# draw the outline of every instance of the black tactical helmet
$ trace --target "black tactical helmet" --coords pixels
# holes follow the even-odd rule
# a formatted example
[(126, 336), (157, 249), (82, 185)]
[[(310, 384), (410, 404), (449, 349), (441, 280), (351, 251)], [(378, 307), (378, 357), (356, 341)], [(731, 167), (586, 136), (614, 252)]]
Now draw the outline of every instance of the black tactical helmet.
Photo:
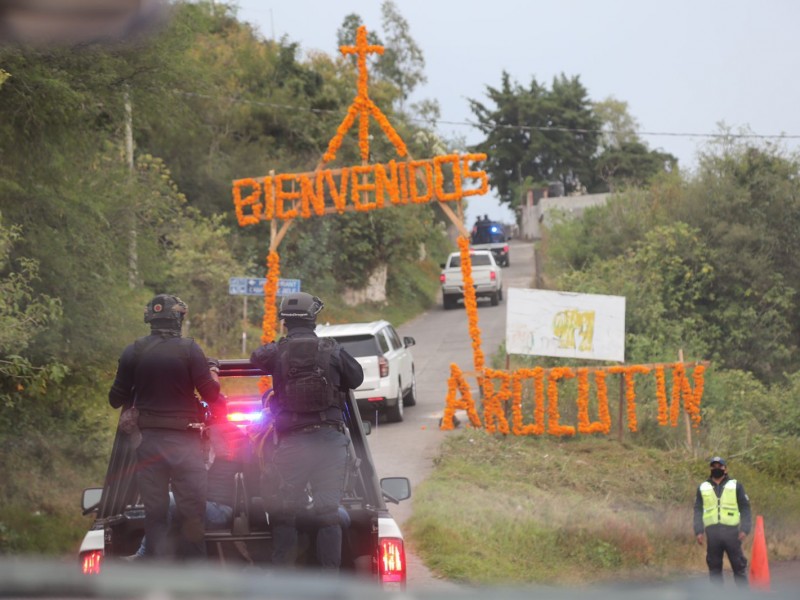
[(280, 319), (296, 320), (314, 323), (317, 316), (324, 306), (323, 302), (318, 297), (302, 292), (298, 292), (289, 294), (283, 297), (278, 315)]
[(144, 312), (144, 322), (147, 323), (163, 320), (172, 322), (172, 326), (181, 327), (183, 319), (189, 309), (186, 304), (176, 296), (167, 294), (159, 294), (152, 299), (147, 305)]

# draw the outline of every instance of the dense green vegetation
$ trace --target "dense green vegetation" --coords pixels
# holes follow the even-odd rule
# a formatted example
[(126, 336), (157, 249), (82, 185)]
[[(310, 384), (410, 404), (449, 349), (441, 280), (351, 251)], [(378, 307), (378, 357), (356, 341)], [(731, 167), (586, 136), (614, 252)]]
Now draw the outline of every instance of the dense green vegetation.
[[(81, 487), (101, 481), (116, 417), (105, 399), (121, 348), (146, 332), (141, 309), (153, 294), (167, 291), (178, 295), (190, 305), (187, 334), (196, 338), (211, 356), (239, 356), (243, 300), (228, 295), (227, 282), (231, 276), (264, 276), (270, 226), (238, 228), (229, 189), (234, 178), (313, 170), (355, 94), (355, 64), (337, 53), (301, 56), (297, 44), (287, 39), (271, 42), (239, 20), (230, 5), (205, 2), (174, 2), (171, 21), (158, 35), (109, 45), (83, 44), (76, 47), (3, 47), (0, 52), (0, 332), (0, 552), (73, 550), (86, 524), (76, 509)], [(302, 279), (303, 288), (324, 298), (330, 321), (389, 316), (399, 322), (430, 305), (436, 290), (436, 264), (450, 248), (438, 209), (426, 205), (296, 223), (280, 246), (282, 277)], [(422, 56), (395, 4), (385, 2), (381, 35), (388, 51), (372, 71), (370, 94), (417, 156), (429, 156), (432, 144), (443, 144), (432, 131), (413, 124), (418, 112), (404, 101), (424, 76)], [(388, 264), (388, 305), (347, 307), (340, 298), (345, 287), (360, 288), (379, 264)], [(249, 304), (247, 329), (251, 346), (259, 340), (263, 308), (257, 300)], [(338, 156), (342, 165), (360, 162), (355, 136), (348, 136)], [(375, 161), (393, 158), (391, 143), (376, 135), (370, 148)], [(343, 41), (351, 40), (360, 20), (353, 14), (338, 32)], [(127, 146), (130, 127), (133, 152)]]
[[(588, 209), (580, 220), (563, 219), (550, 229), (541, 247), (547, 288), (626, 296), (626, 356), (629, 363), (673, 362), (682, 349), (686, 360), (711, 360), (702, 403), (702, 420), (689, 442), (682, 423), (677, 429), (657, 426), (654, 384), (644, 378), (637, 385), (639, 432), (619, 435), (616, 422), (609, 437), (578, 436), (574, 439), (502, 437), (473, 429), (454, 434), (446, 443), (432, 478), (417, 490), (411, 527), (413, 542), (429, 565), (447, 577), (473, 582), (585, 582), (623, 578), (654, 579), (705, 571), (704, 551), (693, 544), (691, 517), (695, 488), (708, 474), (707, 459), (714, 455), (728, 456), (731, 474), (744, 482), (755, 514), (764, 516), (770, 561), (800, 557), (800, 417), (800, 373), (797, 252), (800, 209), (800, 160), (771, 146), (757, 147), (725, 139), (702, 155), (698, 172), (689, 178), (669, 173), (645, 187), (629, 188), (602, 207)], [(561, 423), (576, 424), (577, 387), (573, 381), (560, 386)], [(564, 364), (564, 360), (512, 357), (511, 367)], [(494, 357), (496, 367), (506, 362), (502, 352)]]

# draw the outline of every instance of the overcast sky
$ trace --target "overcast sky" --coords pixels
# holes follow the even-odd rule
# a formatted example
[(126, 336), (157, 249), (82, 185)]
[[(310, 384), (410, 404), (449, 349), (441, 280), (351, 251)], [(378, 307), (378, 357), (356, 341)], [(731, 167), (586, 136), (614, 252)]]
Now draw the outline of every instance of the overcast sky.
[[(524, 86), (533, 78), (549, 85), (556, 74), (579, 75), (593, 101), (612, 96), (629, 103), (629, 112), (639, 121), (641, 131), (675, 134), (718, 134), (721, 121), (735, 130), (746, 126), (754, 134), (800, 136), (800, 2), (792, 0), (674, 0), (662, 3), (649, 0), (565, 0), (542, 2), (531, 0), (395, 0), (426, 60), (427, 83), (416, 92), (413, 99), (434, 98), (440, 102), (443, 121), (462, 123), (474, 120), (466, 98), (485, 99), (485, 85), (498, 86), (503, 69)], [(380, 0), (238, 0), (240, 19), (255, 24), (266, 38), (286, 36), (304, 49), (336, 53), (336, 32), (347, 14), (358, 13), (369, 30), (381, 31)], [(682, 169), (692, 169), (706, 139), (681, 135), (640, 135), (651, 148), (659, 148), (678, 156)], [(492, 198), (472, 199), (467, 221), (488, 211), (493, 218), (511, 218)], [(439, 128), (444, 136), (463, 136), (469, 144), (481, 141), (480, 132), (466, 125), (441, 124)], [(797, 149), (800, 139), (785, 140), (786, 149)]]

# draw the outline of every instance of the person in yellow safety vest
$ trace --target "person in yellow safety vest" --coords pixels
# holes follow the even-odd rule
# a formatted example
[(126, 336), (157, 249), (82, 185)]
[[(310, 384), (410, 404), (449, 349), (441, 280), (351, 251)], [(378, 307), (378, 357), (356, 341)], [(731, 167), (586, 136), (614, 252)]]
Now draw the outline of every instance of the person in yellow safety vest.
[(749, 499), (741, 483), (728, 477), (726, 461), (718, 455), (710, 460), (710, 478), (699, 485), (694, 506), (694, 532), (699, 546), (707, 540), (707, 551), (706, 558), (711, 581), (722, 583), (723, 556), (726, 552), (734, 574), (734, 579), (739, 586), (747, 586), (747, 560), (742, 551), (742, 541), (751, 531), (751, 513)]

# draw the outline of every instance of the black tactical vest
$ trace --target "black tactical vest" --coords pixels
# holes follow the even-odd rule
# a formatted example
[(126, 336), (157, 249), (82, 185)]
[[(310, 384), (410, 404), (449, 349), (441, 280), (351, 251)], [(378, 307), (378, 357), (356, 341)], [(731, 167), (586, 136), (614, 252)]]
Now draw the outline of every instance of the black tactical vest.
[(281, 410), (303, 413), (323, 412), (331, 407), (339, 406), (337, 390), (335, 389), (331, 375), (331, 357), (336, 348), (336, 342), (330, 338), (301, 337), (299, 338), (285, 338), (280, 341), (278, 347), (278, 365), (279, 379), (282, 389), (278, 389), (274, 401)]

